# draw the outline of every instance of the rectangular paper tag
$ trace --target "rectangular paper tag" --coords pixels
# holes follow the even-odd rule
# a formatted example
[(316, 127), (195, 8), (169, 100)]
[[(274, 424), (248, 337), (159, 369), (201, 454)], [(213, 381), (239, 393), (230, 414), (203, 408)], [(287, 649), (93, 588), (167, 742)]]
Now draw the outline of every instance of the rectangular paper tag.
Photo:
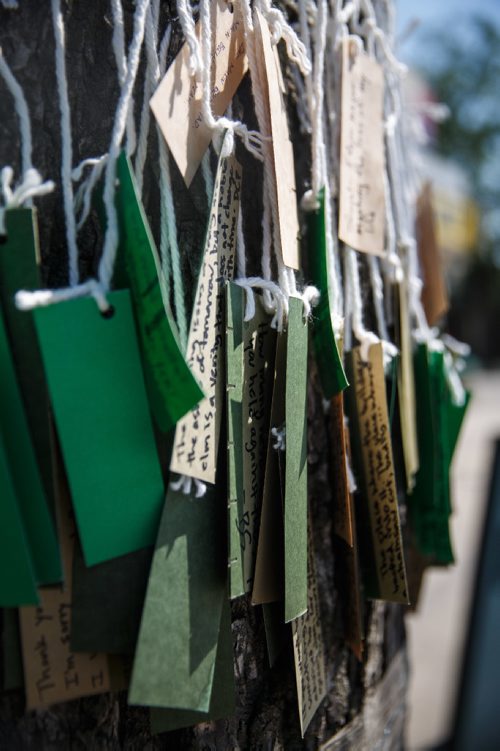
[(169, 302), (164, 293), (156, 248), (140, 198), (129, 159), (124, 152), (119, 157), (117, 171), (119, 180), (118, 207), (121, 229), (121, 242), (142, 351), (145, 376), (151, 409), (158, 426), (163, 432), (167, 432), (195, 405), (202, 399), (203, 394), (185, 361), (178, 342)]
[(407, 283), (403, 281), (398, 286), (397, 293), (399, 308), (399, 338), (400, 357), (398, 363), (398, 396), (402, 443), (403, 450), (407, 490), (411, 491), (415, 483), (415, 478), (419, 465), (418, 442), (416, 416), (415, 384), (414, 377), (412, 343), (408, 305)]
[(351, 434), (356, 440), (356, 450), (363, 497), (366, 503), (376, 571), (376, 591), (367, 591), (368, 596), (395, 602), (408, 603), (405, 566), (389, 424), (381, 344), (370, 345), (367, 360), (363, 360), (359, 346), (351, 351), (349, 359), (351, 367), (350, 379), (352, 384), (351, 405), (351, 419), (356, 421), (356, 430)]
[(69, 491), (59, 459), (58, 464), (56, 501), (59, 520), (60, 534), (64, 571), (64, 584), (57, 587), (49, 587), (40, 590), (40, 606), (19, 608), (27, 709), (47, 707), (52, 704), (109, 691), (111, 687), (108, 660), (105, 654), (75, 653), (70, 647), (72, 610), (72, 559), (76, 533), (70, 505)]
[(285, 446), (285, 509), (284, 513), (285, 525), (285, 623), (307, 612), (307, 366), (308, 332), (307, 320), (304, 320), (304, 309), (302, 300), (290, 296), (287, 338), (286, 394)]
[(301, 732), (303, 738), (310, 723), (326, 694), (327, 690), (325, 663), (325, 648), (321, 625), (321, 617), (312, 538), (311, 533), (309, 537), (308, 568), (307, 584), (308, 590), (308, 598), (307, 613), (292, 621), (292, 629), (296, 680)]
[(330, 400), (330, 437), (331, 445), (330, 458), (331, 476), (334, 499), (334, 525), (335, 533), (343, 539), (349, 546), (353, 547), (353, 532), (352, 503), (347, 472), (347, 460), (346, 429), (344, 423), (343, 395), (339, 393)]
[(257, 53), (263, 59), (266, 77), (266, 102), (269, 108), (274, 168), (276, 179), (279, 225), (279, 231), (283, 260), (286, 266), (296, 269), (300, 268), (298, 239), (299, 230), (295, 173), (293, 147), (290, 141), (283, 82), (277, 49), (272, 47), (268, 24), (257, 8), (254, 16), (256, 20), (255, 29), (256, 33)]
[(211, 483), (215, 482), (218, 440), (224, 396), (224, 355), (223, 348), (225, 335), (224, 312), (224, 282), (233, 278), (241, 182), (241, 168), (234, 156), (220, 158), (216, 175), (207, 236), (191, 320), (187, 349), (188, 363), (206, 397), (196, 407), (177, 423), (170, 470)]
[(382, 67), (374, 58), (359, 50), (352, 40), (345, 40), (343, 44), (340, 162), (339, 218), (339, 238), (356, 250), (382, 255), (384, 251), (385, 228), (383, 108), (384, 78)]
[[(202, 85), (190, 77), (188, 63), (190, 53), (189, 46), (185, 43), (149, 103), (188, 188), (211, 141), (212, 132), (202, 118)], [(211, 23), (212, 29), (212, 85), (211, 106), (215, 117), (223, 115), (236, 91), (248, 67), (243, 24), (238, 3), (231, 6), (224, 0), (215, 0), (211, 3), (212, 9)], [(199, 23), (196, 28), (196, 35), (200, 37)]]
[(423, 188), (417, 202), (416, 233), (418, 252), (422, 275), (423, 285), (421, 299), (429, 326), (435, 325), (449, 309), (449, 302), (437, 238), (432, 203), (432, 192), (431, 187), (428, 182)]
[(102, 317), (93, 298), (78, 299), (35, 310), (34, 315), (61, 446), (70, 485), (73, 504), (86, 563), (92, 565), (153, 544), (156, 535), (164, 492), (142, 372), (129, 291), (111, 292), (107, 297), (115, 312), (109, 320)]

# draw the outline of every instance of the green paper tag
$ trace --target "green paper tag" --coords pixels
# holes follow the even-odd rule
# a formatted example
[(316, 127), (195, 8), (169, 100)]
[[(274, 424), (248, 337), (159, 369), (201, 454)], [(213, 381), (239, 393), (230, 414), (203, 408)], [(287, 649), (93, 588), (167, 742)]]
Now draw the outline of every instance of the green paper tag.
[(316, 358), (324, 396), (328, 399), (343, 390), (349, 385), (344, 371), (337, 344), (332, 323), (332, 316), (330, 304), (331, 296), (328, 267), (329, 262), (326, 243), (325, 209), (324, 204), (324, 191), (320, 191), (320, 209), (308, 213), (307, 220), (308, 261), (313, 283), (319, 290), (321, 294), (320, 300), (313, 312), (313, 322), (312, 332)]
[(230, 283), (226, 285), (227, 296), (226, 343), (227, 410), (228, 494), (228, 565), (230, 599), (245, 594), (243, 566), (243, 552), (246, 541), (245, 530), (245, 520), (243, 508), (243, 404), (243, 319), (244, 293), (242, 288), (235, 284)]
[(184, 710), (151, 708), (150, 713), (150, 719), (151, 733), (156, 734), (192, 725), (202, 722), (212, 721), (233, 716), (235, 709), (235, 693), (233, 655), (233, 646), (231, 628), (231, 611), (228, 599), (224, 598), (222, 610), (214, 672), (213, 686), (210, 701), (209, 713)]
[(190, 326), (187, 350), (188, 362), (206, 397), (177, 424), (170, 470), (211, 483), (215, 483), (220, 427), (224, 401), (224, 342), (225, 336), (224, 313), (224, 282), (233, 278), (241, 183), (241, 168), (234, 156), (220, 157), (217, 170), (202, 264), (199, 276)]
[(108, 299), (114, 310), (113, 318), (103, 319), (93, 299), (85, 298), (37, 309), (34, 315), (57, 426), (66, 467), (82, 546), (87, 565), (93, 565), (147, 546), (154, 542), (159, 520), (163, 495), (163, 483), (157, 456), (136, 338), (129, 291), (109, 293)]
[(168, 489), (150, 575), (135, 657), (129, 694), (129, 704), (163, 707), (209, 712), (211, 699), (219, 631), (223, 601), (227, 597), (226, 578), (224, 507), (213, 488), (208, 487), (205, 497), (199, 499)]
[(47, 584), (62, 581), (62, 569), (58, 543), (54, 524), (49, 510), (41, 481), (21, 398), (11, 357), (2, 315), (0, 312), (0, 397), (1, 415), (0, 422), (6, 456), (9, 463), (10, 474), (33, 563), (35, 577), (38, 584)]
[(2, 489), (2, 499), (0, 505), (0, 570), (2, 574), (0, 578), (0, 607), (15, 607), (21, 605), (39, 603), (34, 576), (34, 571), (22, 522), (17, 506), (13, 485), (9, 471), (2, 437), (0, 434), (0, 481)]
[(8, 209), (5, 214), (7, 236), (5, 244), (0, 245), (0, 297), (18, 384), (22, 396), (27, 421), (45, 494), (51, 509), (54, 509), (51, 437), (48, 396), (41, 356), (32, 315), (18, 310), (15, 305), (15, 293), (20, 289), (37, 289), (40, 285), (38, 265), (39, 254), (37, 214), (35, 209)]
[(307, 362), (308, 330), (307, 323), (304, 319), (304, 308), (301, 299), (291, 297), (289, 301), (289, 313), (287, 337), (285, 442), (286, 440), (284, 530), (285, 552), (285, 622), (289, 622), (307, 611), (308, 596), (307, 587), (307, 397)]
[(122, 245), (142, 351), (146, 382), (152, 411), (159, 428), (166, 432), (203, 398), (203, 394), (192, 374), (179, 348), (169, 304), (160, 283), (162, 273), (158, 263), (157, 254), (147, 219), (138, 194), (131, 166), (126, 154), (122, 153), (119, 157), (117, 171), (120, 183), (118, 194), (118, 208), (123, 240)]

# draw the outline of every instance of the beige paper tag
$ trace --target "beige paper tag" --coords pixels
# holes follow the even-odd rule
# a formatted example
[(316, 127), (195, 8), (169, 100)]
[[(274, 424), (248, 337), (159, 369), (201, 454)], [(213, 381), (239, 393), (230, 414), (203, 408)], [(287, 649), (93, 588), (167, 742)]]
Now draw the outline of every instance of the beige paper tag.
[(340, 183), (339, 200), (339, 238), (356, 250), (380, 255), (384, 254), (385, 223), (383, 111), (384, 79), (382, 68), (374, 58), (361, 51), (350, 41), (346, 40), (343, 44), (342, 88), (341, 103)]
[(309, 524), (308, 559), (308, 608), (306, 613), (292, 621), (292, 630), (299, 714), (302, 738), (310, 723), (327, 692), (325, 662), (324, 654), (325, 650), (321, 625), (321, 620), (314, 554), (314, 547)]
[(27, 710), (44, 707), (53, 704), (108, 691), (112, 689), (108, 656), (104, 654), (73, 652), (70, 648), (72, 604), (72, 565), (76, 531), (70, 504), (67, 483), (59, 468), (59, 478), (56, 496), (59, 524), (60, 539), (65, 581), (63, 586), (40, 588), (40, 605), (19, 608)]
[(334, 499), (334, 508), (333, 512), (335, 533), (344, 540), (351, 548), (353, 544), (353, 535), (352, 504), (350, 496), (347, 472), (347, 453), (346, 430), (344, 422), (343, 393), (338, 393), (330, 399), (330, 439), (331, 445), (330, 460), (331, 474)]
[[(189, 186), (211, 141), (212, 133), (205, 123), (201, 112), (202, 86), (190, 76), (188, 67), (189, 51), (188, 45), (184, 44), (150, 101), (150, 106), (185, 181)], [(212, 5), (212, 111), (216, 117), (223, 115), (235, 93), (248, 67), (243, 24), (238, 4), (234, 4), (232, 12), (226, 0), (213, 0)], [(199, 39), (200, 27), (198, 23), (196, 32)]]
[(380, 598), (388, 601), (408, 603), (408, 593), (395, 478), (388, 414), (381, 344), (370, 345), (368, 359), (364, 361), (359, 347), (352, 349), (352, 368), (354, 396), (356, 404), (356, 415), (363, 475), (362, 479), (370, 517), (370, 526), (377, 570), (376, 574)]
[(293, 148), (290, 140), (284, 92), (284, 87), (277, 49), (272, 47), (268, 24), (257, 9), (255, 13), (256, 23), (255, 27), (257, 54), (262, 56), (266, 72), (267, 86), (266, 99), (269, 107), (274, 167), (276, 179), (280, 240), (284, 265), (299, 270), (299, 229)]
[(418, 440), (417, 433), (415, 387), (412, 344), (408, 307), (407, 286), (406, 282), (402, 282), (397, 291), (399, 299), (399, 346), (401, 355), (398, 365), (398, 397), (402, 440), (407, 490), (411, 491), (415, 484), (415, 476), (419, 468)]
[(423, 286), (421, 299), (429, 326), (434, 326), (449, 309), (449, 302), (437, 240), (434, 215), (432, 204), (432, 193), (430, 184), (426, 184), (423, 188), (417, 202), (416, 235), (419, 258), (422, 272)]
[(170, 470), (211, 483), (215, 482), (218, 442), (224, 393), (224, 354), (222, 349), (225, 336), (224, 311), (224, 281), (233, 279), (241, 182), (241, 168), (235, 157), (231, 156), (219, 160), (209, 221), (208, 232), (193, 309), (188, 340), (186, 359), (206, 397), (177, 423)]
[(244, 518), (248, 521), (245, 527), (243, 557), (246, 592), (252, 590), (263, 493), (270, 423), (276, 341), (276, 332), (271, 328), (269, 316), (256, 295), (256, 312), (252, 321), (244, 324), (243, 436), (243, 486)]

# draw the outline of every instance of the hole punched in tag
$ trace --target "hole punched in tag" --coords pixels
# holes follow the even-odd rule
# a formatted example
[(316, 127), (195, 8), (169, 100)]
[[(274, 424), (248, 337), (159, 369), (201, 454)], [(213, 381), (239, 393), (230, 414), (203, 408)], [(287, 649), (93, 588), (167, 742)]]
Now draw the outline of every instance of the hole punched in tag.
[(114, 317), (115, 313), (115, 309), (114, 306), (110, 305), (106, 310), (99, 311), (102, 318), (106, 319), (110, 319)]

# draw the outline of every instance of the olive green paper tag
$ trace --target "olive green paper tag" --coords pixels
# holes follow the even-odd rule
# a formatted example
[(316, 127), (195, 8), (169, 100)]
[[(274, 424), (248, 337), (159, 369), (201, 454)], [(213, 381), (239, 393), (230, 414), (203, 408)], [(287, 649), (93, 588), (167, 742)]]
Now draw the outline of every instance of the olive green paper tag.
[(225, 547), (224, 505), (213, 487), (208, 487), (206, 495), (201, 499), (175, 491), (169, 486), (153, 559), (136, 651), (128, 700), (132, 704), (208, 712), (210, 708), (223, 601), (227, 596), (226, 582), (227, 566)]
[(370, 345), (367, 360), (363, 359), (360, 346), (348, 353), (349, 375), (352, 386), (348, 393), (351, 400), (350, 414), (352, 430), (351, 434), (358, 470), (358, 482), (361, 486), (360, 500), (369, 526), (373, 556), (373, 564), (366, 564), (368, 551), (365, 551), (365, 567), (371, 575), (367, 577), (366, 584), (367, 596), (407, 604), (408, 598), (405, 565), (388, 416), (386, 392), (381, 344)]
[(320, 292), (320, 299), (313, 312), (313, 325), (312, 330), (316, 361), (317, 362), (324, 396), (329, 399), (346, 388), (348, 384), (340, 356), (334, 331), (332, 320), (331, 295), (329, 282), (330, 276), (328, 266), (329, 262), (326, 243), (326, 231), (324, 197), (322, 190), (319, 199), (320, 205), (319, 209), (307, 213), (307, 223), (308, 264), (313, 283)]
[(46, 498), (52, 511), (54, 505), (53, 492), (52, 454), (48, 396), (41, 356), (32, 315), (18, 310), (14, 300), (16, 292), (20, 289), (36, 289), (40, 286), (38, 228), (36, 209), (16, 208), (5, 211), (6, 240), (0, 247), (0, 295), (2, 308), (18, 385), (21, 393), (28, 425)]
[(384, 76), (383, 69), (376, 59), (358, 48), (352, 39), (348, 38), (343, 43), (340, 155), (339, 218), (339, 238), (356, 250), (380, 255), (384, 254), (385, 216), (384, 177), (384, 129), (383, 120)]
[(150, 713), (150, 725), (152, 734), (156, 734), (194, 725), (201, 722), (213, 721), (234, 716), (235, 706), (235, 693), (233, 655), (233, 645), (231, 629), (231, 613), (229, 601), (225, 597), (223, 602), (214, 673), (212, 692), (210, 700), (210, 708), (207, 713), (187, 710), (151, 708)]
[(287, 337), (285, 443), (286, 441), (284, 531), (285, 555), (285, 622), (289, 622), (307, 611), (307, 470), (307, 366), (308, 332), (307, 320), (304, 319), (304, 305), (299, 298), (290, 297)]
[(142, 372), (129, 293), (125, 290), (108, 294), (108, 299), (115, 312), (109, 320), (102, 317), (93, 298), (78, 299), (35, 310), (34, 315), (62, 451), (67, 471), (80, 538), (87, 565), (92, 565), (153, 544), (157, 530), (164, 492)]
[(202, 399), (203, 394), (192, 374), (180, 350), (170, 306), (161, 281), (161, 271), (154, 242), (135, 182), (130, 162), (123, 151), (119, 158), (117, 170), (120, 186), (118, 193), (118, 208), (121, 228), (122, 250), (132, 298), (143, 358), (145, 377), (152, 412), (158, 426), (165, 433), (195, 405)]
[(224, 401), (224, 341), (225, 337), (224, 310), (224, 282), (233, 278), (241, 183), (241, 167), (234, 156), (221, 157), (218, 164), (204, 252), (191, 319), (187, 349), (187, 358), (190, 367), (205, 395), (204, 399), (191, 411), (177, 423), (170, 470), (210, 483), (215, 482), (220, 427)]
[(308, 564), (307, 585), (308, 591), (307, 612), (291, 622), (292, 631), (296, 680), (300, 724), (302, 738), (327, 692), (325, 660), (325, 646), (322, 633), (320, 608), (312, 536), (310, 532), (308, 544)]
[(267, 447), (263, 495), (252, 597), (252, 604), (267, 604), (284, 600), (284, 508), (285, 462), (284, 451), (276, 445), (276, 439), (272, 434), (272, 428), (282, 429), (285, 423), (285, 399), (287, 348), (287, 332), (281, 332), (277, 337), (270, 425)]
[(231, 599), (244, 594), (245, 590), (243, 567), (243, 553), (247, 539), (245, 533), (245, 520), (243, 506), (243, 358), (243, 325), (244, 293), (242, 287), (229, 282), (226, 286), (227, 311), (226, 323), (227, 437), (228, 506), (228, 558), (229, 592)]
[(3, 442), (3, 438), (0, 433), (0, 478), (2, 490), (2, 500), (0, 504), (0, 569), (2, 573), (0, 580), (0, 607), (14, 607), (27, 604), (33, 604), (38, 602), (34, 569), (20, 514), (18, 508)]
[(259, 296), (255, 294), (255, 314), (252, 320), (243, 324), (244, 363), (243, 399), (243, 513), (239, 520), (239, 528), (242, 535), (245, 587), (247, 592), (252, 590), (263, 494), (270, 423), (276, 341), (276, 331), (271, 328), (271, 318), (265, 311)]
[(41, 480), (10, 352), (2, 315), (0, 311), (0, 427), (3, 437), (4, 448), (9, 465), (9, 471), (30, 552), (37, 584), (47, 584), (61, 581), (62, 571), (58, 543), (54, 524), (49, 509)]

